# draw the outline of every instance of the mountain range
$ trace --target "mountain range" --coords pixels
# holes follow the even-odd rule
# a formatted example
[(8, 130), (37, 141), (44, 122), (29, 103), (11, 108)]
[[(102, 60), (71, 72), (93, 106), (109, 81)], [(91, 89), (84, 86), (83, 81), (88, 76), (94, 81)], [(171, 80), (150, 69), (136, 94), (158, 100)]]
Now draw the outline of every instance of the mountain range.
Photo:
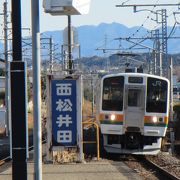
[[(96, 26), (90, 25), (81, 26), (76, 28), (76, 29), (78, 36), (78, 42), (81, 46), (81, 55), (84, 57), (91, 57), (95, 55), (103, 55), (103, 51), (102, 50), (100, 51), (96, 50), (97, 48), (102, 49), (119, 49), (122, 51), (127, 51), (126, 49), (126, 48), (131, 46), (134, 44), (128, 42), (124, 40), (115, 40), (113, 39), (120, 38), (126, 38), (130, 37), (135, 38), (148, 37), (146, 36), (151, 37), (151, 33), (149, 33), (149, 30), (143, 27), (136, 26), (136, 27), (129, 28), (121, 24), (117, 23), (113, 23), (109, 24), (105, 23), (100, 24)], [(173, 54), (180, 53), (180, 29), (176, 28), (171, 35), (173, 37), (179, 37), (179, 38), (169, 38), (168, 41), (168, 53)], [(48, 36), (52, 36), (55, 42), (55, 43), (62, 44), (63, 42), (63, 31), (49, 31), (43, 33), (47, 35)], [(146, 39), (142, 44), (149, 47), (153, 48), (153, 42), (154, 41)], [(129, 50), (128, 51), (135, 51), (148, 52), (148, 48), (144, 49), (143, 50), (141, 46), (135, 46), (138, 48)], [(171, 34), (172, 27), (167, 27), (167, 35)], [(138, 40), (136, 39), (131, 41), (138, 42), (143, 40)], [(161, 34), (161, 29), (160, 32)]]
[[(129, 28), (121, 24), (115, 22), (110, 24), (104, 23), (102, 23), (96, 26), (92, 25), (86, 25), (78, 27), (76, 27), (76, 36), (78, 36), (78, 38), (76, 37), (77, 41), (76, 43), (80, 44), (81, 50), (81, 56), (84, 57), (91, 57), (96, 55), (101, 56), (105, 55), (105, 53), (109, 51), (104, 51), (101, 49), (109, 49), (110, 52), (113, 49), (120, 49), (120, 50), (125, 52), (127, 47), (133, 46), (135, 44), (131, 43), (126, 42), (128, 41), (122, 40), (115, 40), (113, 39), (120, 38), (126, 38), (130, 37), (134, 38), (145, 37), (151, 37), (151, 33), (149, 33), (149, 30), (143, 27), (137, 27), (139, 26)], [(60, 47), (63, 43), (63, 30), (56, 30), (54, 31), (47, 31), (43, 33), (47, 37), (48, 37), (52, 36), (54, 43), (58, 44)], [(168, 39), (168, 53), (173, 54), (180, 53), (180, 39), (178, 38), (174, 38), (176, 39)], [(139, 52), (148, 52), (147, 48), (145, 49), (140, 46), (136, 46), (134, 50), (134, 48), (127, 51)], [(153, 46), (153, 41), (148, 39), (142, 42), (143, 46), (148, 46), (152, 48)], [(174, 37), (180, 37), (180, 30), (176, 28), (172, 35)], [(168, 36), (171, 31), (173, 27), (169, 27), (167, 28)], [(131, 39), (129, 40), (136, 42), (142, 41), (143, 40)], [(2, 48), (2, 44), (0, 44), (0, 48)], [(99, 50), (96, 49), (98, 48)]]

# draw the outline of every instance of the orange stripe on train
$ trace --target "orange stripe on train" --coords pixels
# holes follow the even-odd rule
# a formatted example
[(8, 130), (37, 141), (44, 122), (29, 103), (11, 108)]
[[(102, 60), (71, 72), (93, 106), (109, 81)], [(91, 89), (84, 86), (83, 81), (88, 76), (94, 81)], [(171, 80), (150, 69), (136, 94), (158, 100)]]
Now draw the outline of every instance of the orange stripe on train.
[[(102, 120), (110, 120), (110, 118), (111, 114), (99, 114), (99, 118), (100, 122)], [(124, 119), (124, 115), (122, 114), (115, 114), (116, 118), (115, 117), (115, 121), (122, 121), (122, 123)], [(112, 114), (113, 114), (113, 113), (112, 112)]]
[[(152, 123), (153, 119), (154, 116), (144, 116), (144, 122), (147, 123)], [(163, 122), (162, 123), (168, 124), (168, 120), (169, 118), (168, 117), (156, 116), (158, 118), (163, 118)], [(160, 123), (161, 123), (161, 122), (160, 121)]]

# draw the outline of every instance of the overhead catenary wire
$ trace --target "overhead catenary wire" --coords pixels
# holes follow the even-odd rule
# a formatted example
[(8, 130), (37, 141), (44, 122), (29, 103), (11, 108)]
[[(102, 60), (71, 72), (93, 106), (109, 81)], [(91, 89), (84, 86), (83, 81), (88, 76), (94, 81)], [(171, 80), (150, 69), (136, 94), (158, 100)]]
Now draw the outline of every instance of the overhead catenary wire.
[[(155, 8), (154, 6), (150, 11), (146, 17), (146, 18), (140, 26), (131, 36), (135, 37), (134, 36), (139, 32), (140, 32), (140, 31), (142, 28), (142, 26), (143, 28), (148, 19), (150, 19), (150, 16)], [(157, 4), (159, 0), (157, 0), (156, 3)]]
[[(129, 37), (130, 40), (132, 38), (135, 37), (135, 34), (136, 36), (139, 31), (140, 33), (140, 31), (146, 22), (150, 17), (150, 13), (156, 13), (153, 11), (156, 6), (155, 7), (154, 5), (152, 10), (147, 10), (149, 11), (150, 11), (150, 12), (144, 21), (138, 29), (130, 36)], [(170, 35), (172, 35), (173, 31), (174, 33), (175, 28), (174, 26), (171, 31)], [(173, 12), (172, 12), (167, 16), (169, 17), (173, 15)], [(161, 24), (157, 24), (153, 29), (155, 29), (159, 27), (157, 26)], [(146, 37), (150, 32), (147, 31), (147, 33), (144, 37), (145, 39)], [(155, 4), (157, 4), (159, 0), (157, 0)], [(123, 4), (127, 3), (125, 2), (124, 2), (121, 7), (123, 7)], [(136, 42), (138, 43), (142, 42), (140, 41)], [(128, 6), (127, 4), (126, 6)], [(173, 10), (172, 8), (171, 10)], [(151, 31), (153, 31), (152, 29)], [(175, 27), (175, 24), (174, 25)], [(133, 46), (134, 48), (134, 45)]]
[(175, 22), (172, 29), (167, 38), (167, 39), (171, 37), (171, 36), (175, 31), (176, 26), (177, 22)]
[(180, 25), (180, 22), (177, 20), (176, 15), (176, 14), (180, 14), (180, 12), (175, 12), (173, 13), (175, 22), (179, 25)]

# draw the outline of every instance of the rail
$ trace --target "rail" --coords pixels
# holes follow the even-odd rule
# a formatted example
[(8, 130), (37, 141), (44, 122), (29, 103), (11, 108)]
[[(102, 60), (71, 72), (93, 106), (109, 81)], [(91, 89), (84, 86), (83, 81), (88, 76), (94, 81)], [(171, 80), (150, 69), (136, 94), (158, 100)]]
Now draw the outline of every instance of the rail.
[(146, 162), (155, 169), (157, 169), (157, 171), (158, 171), (165, 177), (170, 180), (180, 180), (180, 178), (177, 177), (173, 174), (169, 172), (155, 163), (150, 160), (146, 158), (145, 157)]
[(175, 180), (180, 180), (180, 178), (176, 176), (177, 175), (170, 173), (172, 172), (169, 172), (162, 167), (152, 161), (145, 156), (133, 156), (137, 161), (141, 160), (141, 162), (143, 162), (154, 170), (155, 170), (155, 172), (159, 173), (158, 177), (160, 178), (158, 179), (162, 179)]

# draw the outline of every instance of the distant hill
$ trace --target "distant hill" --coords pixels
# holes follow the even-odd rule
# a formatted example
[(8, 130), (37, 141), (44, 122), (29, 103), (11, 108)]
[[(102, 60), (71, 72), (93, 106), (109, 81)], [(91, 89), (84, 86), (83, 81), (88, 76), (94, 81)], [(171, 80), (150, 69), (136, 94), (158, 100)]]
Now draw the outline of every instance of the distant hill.
[[(126, 41), (113, 40), (116, 38), (122, 37), (126, 38), (131, 37), (140, 37), (147, 36), (147, 35), (148, 30), (143, 27), (138, 27), (138, 26), (130, 28), (118, 23), (113, 23), (109, 24), (105, 23), (102, 23), (96, 26), (90, 25), (86, 25), (78, 27), (77, 28), (79, 44), (81, 45), (81, 56), (84, 57), (91, 57), (96, 55), (100, 56), (104, 56), (103, 51), (98, 51), (95, 49), (99, 48), (116, 49), (121, 48), (119, 49), (124, 49), (134, 44), (129, 43)], [(54, 31), (49, 31), (42, 33), (47, 37), (48, 35), (48, 37), (52, 36), (53, 37), (53, 41), (57, 44), (62, 45), (63, 41), (63, 33), (62, 29), (61, 31), (56, 30)], [(168, 53), (174, 54), (175, 53), (180, 53), (180, 39), (171, 39), (169, 40), (168, 41)], [(150, 47), (153, 47), (153, 41), (151, 40), (147, 40), (143, 42), (143, 44)], [(180, 31), (178, 28), (173, 35), (174, 36), (179, 36), (180, 38)], [(142, 50), (137, 50), (135, 51), (142, 52), (147, 52), (147, 49), (144, 50), (140, 49)], [(168, 27), (168, 35), (171, 31), (172, 27)], [(0, 48), (2, 52), (2, 45), (0, 42)], [(148, 34), (149, 37), (151, 35), (149, 34)]]
[[(95, 49), (100, 48), (115, 49), (119, 48), (124, 49), (128, 47), (130, 46), (128, 45), (134, 45), (125, 41), (121, 41), (113, 40), (113, 39), (121, 37), (127, 38), (130, 37), (139, 37), (148, 36), (146, 35), (151, 36), (151, 34), (148, 34), (148, 30), (143, 27), (138, 27), (138, 26), (130, 28), (118, 23), (113, 23), (109, 24), (105, 23), (102, 23), (97, 26), (89, 25), (88, 25), (77, 27), (79, 43), (81, 46), (81, 53), (83, 57), (91, 57), (95, 55), (103, 55), (102, 51), (98, 51)], [(180, 39), (171, 39), (169, 40), (168, 41), (168, 52), (172, 54), (176, 53), (180, 53)], [(63, 31), (49, 31), (43, 33), (47, 35), (47, 36), (51, 36), (53, 37), (55, 42), (59, 44), (62, 44), (63, 40)], [(145, 40), (143, 44), (150, 47), (153, 47), (153, 41), (151, 40)], [(179, 36), (180, 38), (180, 33), (179, 29), (172, 35), (175, 36)], [(172, 27), (168, 27), (168, 35), (171, 31)], [(144, 50), (140, 49), (142, 50), (137, 50), (143, 52), (148, 51), (146, 50), (148, 49)], [(105, 43), (106, 40), (106, 45)]]

